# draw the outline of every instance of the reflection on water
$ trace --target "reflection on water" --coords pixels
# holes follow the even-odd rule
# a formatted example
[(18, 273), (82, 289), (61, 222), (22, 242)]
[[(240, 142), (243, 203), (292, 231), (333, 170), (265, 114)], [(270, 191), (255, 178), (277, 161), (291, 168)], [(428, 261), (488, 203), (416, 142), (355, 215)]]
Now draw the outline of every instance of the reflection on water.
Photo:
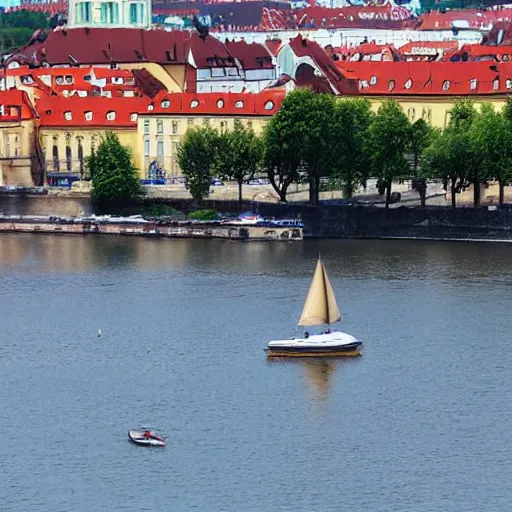
[(302, 370), (302, 378), (304, 385), (314, 402), (318, 400), (324, 400), (328, 398), (332, 388), (334, 378), (339, 365), (343, 364), (343, 360), (339, 359), (315, 358), (272, 358), (267, 361), (272, 366), (284, 365), (297, 366)]

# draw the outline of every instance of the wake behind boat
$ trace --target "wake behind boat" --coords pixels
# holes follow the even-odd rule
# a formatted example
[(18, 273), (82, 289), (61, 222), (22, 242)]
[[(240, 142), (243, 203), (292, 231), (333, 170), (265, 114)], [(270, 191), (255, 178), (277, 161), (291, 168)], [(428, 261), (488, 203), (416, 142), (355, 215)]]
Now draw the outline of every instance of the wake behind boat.
[(156, 435), (150, 430), (138, 429), (140, 430), (130, 430), (128, 433), (128, 437), (131, 442), (140, 446), (148, 446), (165, 447), (166, 445), (165, 441), (163, 438)]
[[(278, 340), (269, 342), (266, 351), (268, 357), (352, 357), (361, 355), (360, 346), (363, 344), (350, 334), (337, 331), (332, 332), (328, 329), (318, 334), (310, 334), (306, 331), (302, 337), (293, 337), (287, 340)], [(342, 319), (338, 308), (333, 290), (326, 273), (323, 263), (319, 257), (315, 271), (311, 282), (298, 325), (306, 327), (312, 326), (329, 325)]]

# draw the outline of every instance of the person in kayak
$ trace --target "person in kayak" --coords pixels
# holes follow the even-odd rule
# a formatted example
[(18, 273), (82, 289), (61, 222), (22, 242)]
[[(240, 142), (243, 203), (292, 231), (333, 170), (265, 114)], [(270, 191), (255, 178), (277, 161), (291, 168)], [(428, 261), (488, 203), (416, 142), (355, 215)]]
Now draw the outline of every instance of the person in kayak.
[(144, 436), (146, 439), (150, 439), (154, 437), (153, 436), (151, 432), (152, 431), (147, 430), (144, 432)]

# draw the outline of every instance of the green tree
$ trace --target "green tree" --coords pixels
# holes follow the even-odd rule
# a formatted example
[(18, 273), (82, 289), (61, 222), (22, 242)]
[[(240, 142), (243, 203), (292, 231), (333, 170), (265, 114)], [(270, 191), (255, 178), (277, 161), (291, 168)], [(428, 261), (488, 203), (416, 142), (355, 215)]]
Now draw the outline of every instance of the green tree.
[(430, 144), (432, 140), (433, 128), (424, 119), (419, 119), (412, 124), (409, 145), (409, 151), (412, 158), (412, 163), (414, 176), (413, 183), (413, 188), (419, 192), (422, 207), (426, 206), (426, 201), (427, 181), (420, 168), (420, 164), (422, 156), (425, 150)]
[(265, 146), (264, 165), (270, 181), (282, 200), (285, 200), (287, 190), (290, 184), (297, 180), (299, 176), (299, 168), (303, 168), (307, 173), (310, 185), (310, 200), (315, 205), (318, 201), (319, 183), (321, 177), (330, 175), (334, 167), (335, 142), (337, 135), (333, 129), (334, 97), (324, 94), (316, 94), (308, 90), (297, 90), (287, 95), (278, 113), (272, 118), (267, 127), (264, 138)]
[(184, 175), (187, 179), (189, 191), (194, 199), (200, 203), (209, 193), (213, 170), (215, 166), (219, 139), (218, 132), (208, 125), (200, 127), (192, 127), (186, 133), (178, 149), (178, 161), (181, 169)]
[(373, 116), (371, 109), (371, 102), (366, 99), (343, 99), (337, 101), (334, 107), (334, 132), (336, 136), (334, 162), (335, 160), (335, 177), (341, 182), (343, 191), (344, 197), (351, 198), (357, 186), (361, 184), (365, 185), (368, 178), (370, 165), (369, 156), (367, 149), (368, 132)]
[(381, 105), (369, 128), (369, 149), (373, 175), (378, 178), (386, 188), (386, 208), (389, 207), (392, 183), (395, 179), (410, 175), (410, 168), (405, 155), (410, 140), (411, 126), (407, 117), (398, 103), (392, 100), (386, 100)]
[(136, 170), (132, 163), (130, 151), (120, 143), (118, 136), (112, 132), (107, 132), (101, 141), (96, 152), (86, 162), (87, 168), (92, 177), (92, 185), (91, 196), (94, 202), (103, 210), (107, 211), (130, 203), (138, 200), (144, 195), (144, 191), (137, 176)]
[(259, 169), (262, 156), (262, 146), (261, 139), (256, 135), (252, 129), (245, 128), (240, 120), (235, 120), (233, 130), (225, 132), (219, 135), (218, 141), (215, 167), (218, 174), (224, 178), (236, 181), (238, 185), (238, 190), (239, 210), (243, 199), (243, 191), (242, 189), (244, 180), (252, 178)]

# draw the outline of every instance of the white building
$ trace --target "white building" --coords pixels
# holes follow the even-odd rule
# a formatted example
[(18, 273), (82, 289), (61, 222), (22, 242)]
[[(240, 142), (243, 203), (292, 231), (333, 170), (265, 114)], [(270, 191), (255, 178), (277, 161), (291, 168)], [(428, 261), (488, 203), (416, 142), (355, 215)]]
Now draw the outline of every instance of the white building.
[(69, 0), (68, 15), (68, 28), (83, 27), (122, 28), (150, 28), (152, 19), (151, 0)]

